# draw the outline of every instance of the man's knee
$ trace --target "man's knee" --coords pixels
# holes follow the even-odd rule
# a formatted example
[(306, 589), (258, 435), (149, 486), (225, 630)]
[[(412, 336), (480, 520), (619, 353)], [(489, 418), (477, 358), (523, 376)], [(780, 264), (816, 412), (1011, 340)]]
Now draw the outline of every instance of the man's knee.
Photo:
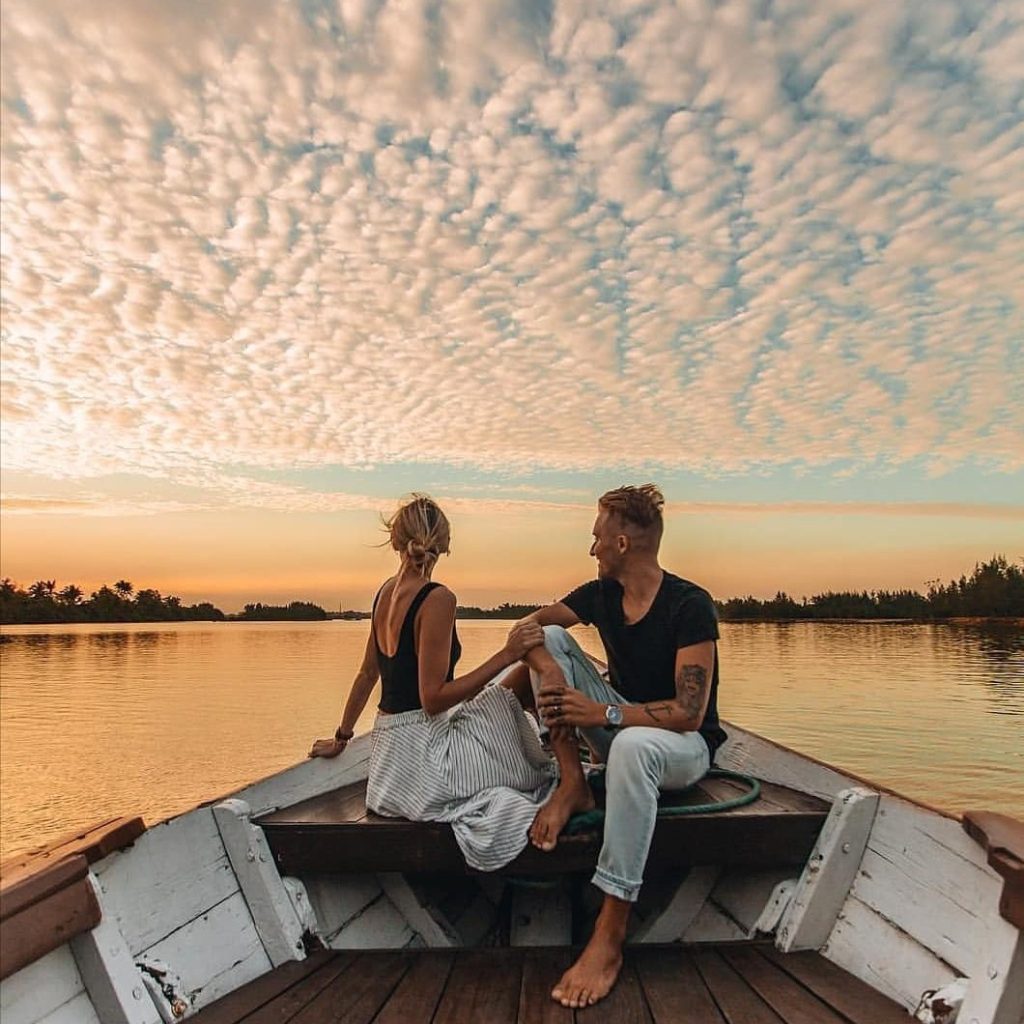
[(644, 730), (636, 728), (626, 728), (616, 736), (611, 746), (607, 760), (607, 770), (609, 780), (639, 771), (651, 775), (659, 775), (664, 765), (664, 760), (661, 750), (644, 735)]
[(569, 633), (564, 627), (557, 625), (548, 625), (543, 627), (545, 647), (552, 653), (563, 653), (568, 651), (572, 642)]

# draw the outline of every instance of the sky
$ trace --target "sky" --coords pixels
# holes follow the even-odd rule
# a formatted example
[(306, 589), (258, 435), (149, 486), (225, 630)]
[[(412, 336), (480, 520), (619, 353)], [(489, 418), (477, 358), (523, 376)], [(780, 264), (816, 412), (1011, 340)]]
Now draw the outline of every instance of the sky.
[(381, 544), (380, 519), (409, 491), (430, 491), (452, 515), (454, 551), (438, 572), (466, 603), (553, 599), (594, 572), (587, 554), (595, 497), (618, 483), (657, 481), (667, 497), (664, 565), (724, 596), (907, 586), (958, 576), (994, 553), (1024, 558), (1024, 4), (1019, 0), (651, 0), (532, 0), (269, 2), (6, 0), (2, 10), (0, 237), (2, 261), (2, 575), (95, 585), (120, 578), (233, 610), (246, 601), (318, 600), (327, 607), (364, 607), (394, 562)]

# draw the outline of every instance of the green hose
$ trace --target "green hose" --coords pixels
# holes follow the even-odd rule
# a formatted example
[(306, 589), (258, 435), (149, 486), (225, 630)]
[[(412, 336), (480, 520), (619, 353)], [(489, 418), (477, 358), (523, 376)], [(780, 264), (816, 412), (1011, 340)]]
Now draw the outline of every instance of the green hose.
[[(744, 783), (749, 787), (747, 792), (730, 799), (699, 804), (678, 806), (663, 806), (658, 809), (658, 818), (677, 817), (696, 814), (722, 812), (749, 804), (760, 798), (761, 786), (758, 780), (748, 775), (724, 769), (713, 768), (702, 778), (725, 778)], [(605, 812), (600, 807), (572, 816), (566, 826), (562, 834), (573, 835), (603, 827)]]

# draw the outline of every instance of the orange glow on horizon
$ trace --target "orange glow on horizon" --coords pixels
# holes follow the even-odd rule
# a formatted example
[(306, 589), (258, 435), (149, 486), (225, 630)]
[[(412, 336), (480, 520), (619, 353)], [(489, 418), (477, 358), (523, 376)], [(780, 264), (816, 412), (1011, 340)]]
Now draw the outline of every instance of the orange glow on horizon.
[[(366, 609), (379, 582), (394, 571), (394, 553), (379, 544), (381, 537), (377, 515), (363, 511), (335, 513), (182, 513), (136, 517), (4, 516), (2, 573), (25, 585), (43, 577), (76, 583), (88, 592), (120, 578), (193, 602), (209, 600), (230, 612), (251, 601), (274, 603), (309, 599), (329, 608)], [(1019, 525), (1014, 520), (868, 515), (798, 515), (770, 512), (736, 517), (687, 513), (669, 516), (661, 562), (668, 568), (705, 586), (719, 599), (749, 594), (765, 598), (782, 589), (798, 598), (831, 589), (924, 589), (927, 580), (956, 578), (996, 552), (1020, 558)], [(462, 513), (453, 516), (453, 551), (435, 574), (456, 592), (461, 603), (489, 606), (503, 602), (539, 602), (553, 599), (594, 574), (589, 554), (591, 511)]]

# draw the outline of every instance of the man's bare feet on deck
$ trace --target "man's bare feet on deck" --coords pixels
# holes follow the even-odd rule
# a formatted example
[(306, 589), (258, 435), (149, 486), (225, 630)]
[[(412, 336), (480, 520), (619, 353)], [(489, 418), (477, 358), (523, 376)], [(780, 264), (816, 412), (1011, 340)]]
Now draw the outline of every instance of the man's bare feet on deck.
[(587, 783), (582, 778), (575, 782), (560, 782), (548, 801), (540, 808), (529, 830), (529, 837), (532, 844), (543, 851), (549, 852), (555, 848), (559, 835), (572, 815), (592, 810), (595, 805), (594, 797)]
[(590, 1006), (607, 996), (616, 982), (623, 962), (621, 943), (602, 935), (598, 929), (594, 934), (576, 962), (566, 971), (551, 992), (552, 998), (564, 1006), (577, 1008)]

